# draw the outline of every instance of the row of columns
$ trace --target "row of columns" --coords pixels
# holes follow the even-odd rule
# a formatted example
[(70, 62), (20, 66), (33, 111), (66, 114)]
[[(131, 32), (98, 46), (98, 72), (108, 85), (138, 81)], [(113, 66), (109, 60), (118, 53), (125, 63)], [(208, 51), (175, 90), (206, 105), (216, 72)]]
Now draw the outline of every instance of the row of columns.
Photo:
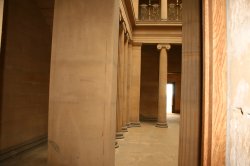
[[(127, 132), (129, 127), (140, 127), (139, 115), (140, 97), (140, 89), (141, 67), (141, 43), (133, 43), (131, 42), (128, 34), (126, 33), (124, 24), (120, 22), (119, 35), (118, 67), (117, 78), (117, 96), (116, 133), (116, 139), (124, 139), (124, 132)], [(167, 71), (167, 52), (170, 48), (170, 44), (158, 44), (157, 47), (160, 51), (159, 66), (159, 88), (158, 111), (158, 119), (156, 127), (164, 128), (168, 127), (167, 123), (166, 106), (166, 97)], [(115, 147), (118, 147), (117, 142)]]
[[(116, 139), (123, 139), (124, 137), (123, 133), (128, 131), (128, 127), (140, 127), (139, 116), (140, 89), (141, 59), (141, 44), (136, 44), (131, 42), (130, 38), (126, 30), (123, 22), (120, 23), (119, 34), (118, 59), (117, 85), (117, 102), (116, 119), (117, 117), (116, 124)], [(117, 142), (115, 147), (118, 147)]]

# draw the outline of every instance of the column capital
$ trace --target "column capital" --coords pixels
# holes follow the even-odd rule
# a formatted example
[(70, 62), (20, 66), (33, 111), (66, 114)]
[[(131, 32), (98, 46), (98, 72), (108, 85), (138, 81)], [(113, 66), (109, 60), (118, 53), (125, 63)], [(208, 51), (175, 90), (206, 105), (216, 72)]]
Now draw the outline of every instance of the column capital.
[(131, 39), (128, 32), (125, 33), (126, 41), (128, 41), (128, 43)]
[(166, 50), (168, 50), (172, 47), (171, 46), (170, 44), (158, 44), (157, 47), (157, 49), (161, 50), (162, 48), (166, 48)]
[(133, 42), (135, 41), (132, 42), (133, 46), (142, 46), (142, 43), (140, 42)]

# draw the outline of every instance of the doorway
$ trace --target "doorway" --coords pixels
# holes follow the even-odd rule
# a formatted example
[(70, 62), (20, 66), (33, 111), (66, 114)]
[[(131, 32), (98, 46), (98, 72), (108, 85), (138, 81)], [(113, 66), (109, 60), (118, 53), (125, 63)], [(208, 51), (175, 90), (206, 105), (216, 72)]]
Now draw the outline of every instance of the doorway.
[(174, 109), (174, 90), (175, 88), (174, 83), (167, 83), (166, 86), (166, 97), (167, 95), (166, 102), (167, 103), (166, 110), (167, 114), (173, 113)]

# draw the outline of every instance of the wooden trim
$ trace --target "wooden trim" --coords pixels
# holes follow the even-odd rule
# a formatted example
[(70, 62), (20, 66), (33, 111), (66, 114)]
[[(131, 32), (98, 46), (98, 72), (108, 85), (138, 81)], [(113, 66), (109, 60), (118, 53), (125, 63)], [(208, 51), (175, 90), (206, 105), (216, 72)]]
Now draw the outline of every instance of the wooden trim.
[(226, 161), (226, 127), (227, 105), (227, 79), (226, 70), (227, 65), (226, 42), (226, 0), (204, 0), (203, 3), (203, 110), (202, 133), (202, 166), (221, 166), (225, 165)]

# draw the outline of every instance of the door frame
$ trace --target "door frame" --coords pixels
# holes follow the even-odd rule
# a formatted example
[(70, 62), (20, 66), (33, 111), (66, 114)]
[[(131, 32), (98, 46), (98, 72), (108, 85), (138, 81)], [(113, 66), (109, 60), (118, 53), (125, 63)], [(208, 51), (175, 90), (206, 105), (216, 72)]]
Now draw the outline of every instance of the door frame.
[(201, 149), (202, 147), (201, 161), (202, 161), (201, 165), (206, 166), (221, 166), (226, 165), (226, 133), (227, 111), (227, 56), (226, 52), (227, 50), (226, 35), (227, 31), (226, 26), (226, 0), (203, 0), (202, 8), (203, 40), (203, 90), (202, 99), (203, 97), (202, 106), (202, 142)]

